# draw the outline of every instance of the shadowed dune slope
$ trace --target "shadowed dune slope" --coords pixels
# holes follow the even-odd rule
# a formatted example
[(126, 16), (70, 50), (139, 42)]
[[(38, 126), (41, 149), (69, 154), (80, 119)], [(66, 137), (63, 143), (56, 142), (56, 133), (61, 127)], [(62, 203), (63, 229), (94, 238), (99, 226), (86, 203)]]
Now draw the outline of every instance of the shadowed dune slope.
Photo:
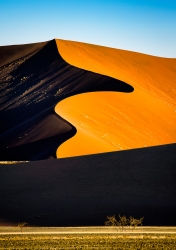
[(45, 46), (48, 42), (43, 42), (41, 43), (28, 44), (22, 45), (18, 45), (4, 46), (0, 46), (0, 56), (1, 54), (0, 61), (0, 67), (4, 65), (8, 64), (26, 56), (30, 54), (34, 54)]
[(167, 144), (176, 142), (176, 79), (176, 59), (162, 58), (138, 53), (77, 42), (56, 40), (59, 52), (64, 59), (69, 63), (75, 66), (98, 73), (110, 76), (125, 82), (134, 87), (134, 91), (130, 93), (107, 92), (87, 93), (73, 96), (62, 101), (55, 108), (56, 112), (76, 127), (77, 131), (76, 135), (64, 143), (57, 149), (57, 157), (65, 157), (83, 155), (104, 152), (130, 149), (131, 148), (140, 148), (149, 146)]
[(60, 101), (70, 96), (81, 93), (95, 91), (115, 91), (128, 93), (133, 91), (133, 87), (125, 82), (106, 76), (75, 67), (65, 62), (58, 52), (55, 39), (45, 43), (30, 45), (22, 45), (20, 51), (20, 46), (13, 46), (1, 47), (0, 50), (2, 56), (0, 72), (0, 86), (1, 90), (0, 95), (0, 120), (1, 124), (0, 129), (0, 160), (33, 160), (50, 158), (56, 157), (56, 150), (59, 145), (76, 133), (76, 129), (70, 124), (54, 112), (55, 105)]
[(129, 216), (131, 215), (137, 218), (144, 216), (144, 226), (151, 225), (155, 226), (164, 225), (171, 225), (175, 226), (176, 222), (175, 212), (176, 208), (176, 184), (175, 180), (176, 176), (176, 144), (171, 145), (157, 146), (141, 149), (137, 149), (93, 155), (61, 159), (38, 161), (13, 165), (0, 165), (0, 188), (1, 192), (0, 199), (0, 225), (18, 224), (21, 221), (28, 222), (29, 225), (58, 226), (104, 225), (107, 215), (119, 214)]

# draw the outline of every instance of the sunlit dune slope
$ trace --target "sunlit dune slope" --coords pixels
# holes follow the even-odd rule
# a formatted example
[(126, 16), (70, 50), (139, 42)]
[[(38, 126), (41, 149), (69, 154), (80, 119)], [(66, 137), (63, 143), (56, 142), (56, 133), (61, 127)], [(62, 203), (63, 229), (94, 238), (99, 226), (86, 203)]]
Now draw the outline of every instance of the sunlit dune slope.
[(65, 157), (90, 154), (134, 148), (173, 143), (176, 141), (176, 107), (175, 103), (176, 85), (176, 59), (161, 58), (133, 52), (114, 49), (93, 45), (68, 41), (56, 40), (59, 52), (68, 63), (77, 67), (112, 77), (125, 82), (133, 86), (134, 91), (130, 93), (108, 92), (99, 92), (79, 94), (68, 98), (62, 101), (56, 106), (55, 111), (65, 119), (75, 126), (77, 130), (76, 135), (61, 145), (57, 151), (57, 157)]

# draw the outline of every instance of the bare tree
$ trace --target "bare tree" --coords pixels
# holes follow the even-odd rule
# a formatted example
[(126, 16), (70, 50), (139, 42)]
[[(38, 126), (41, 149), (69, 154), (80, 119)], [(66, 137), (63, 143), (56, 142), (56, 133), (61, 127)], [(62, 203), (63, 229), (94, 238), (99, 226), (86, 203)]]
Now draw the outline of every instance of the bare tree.
[(121, 217), (119, 213), (119, 221), (116, 220), (115, 215), (111, 216), (107, 216), (107, 221), (105, 221), (105, 226), (111, 226), (115, 227), (116, 230), (118, 226), (120, 228), (121, 228), (122, 232), (128, 225), (130, 229), (131, 226), (132, 228), (132, 230), (139, 225), (142, 225), (142, 223), (144, 219), (144, 217), (143, 217), (139, 219), (135, 219), (135, 218), (131, 216), (128, 219), (125, 215)]
[(144, 221), (144, 215), (143, 217), (139, 219), (135, 219), (134, 217), (130, 216), (129, 219), (129, 226), (132, 227), (132, 230), (135, 229), (136, 226), (141, 225), (142, 225), (143, 219)]
[(125, 226), (128, 226), (129, 220), (130, 219), (126, 219), (128, 218), (124, 215), (125, 216), (120, 216), (120, 213), (119, 215), (119, 223), (122, 230), (123, 231)]
[(115, 215), (111, 216), (107, 216), (107, 219), (109, 220), (105, 221), (105, 226), (119, 226), (119, 224), (115, 217)]

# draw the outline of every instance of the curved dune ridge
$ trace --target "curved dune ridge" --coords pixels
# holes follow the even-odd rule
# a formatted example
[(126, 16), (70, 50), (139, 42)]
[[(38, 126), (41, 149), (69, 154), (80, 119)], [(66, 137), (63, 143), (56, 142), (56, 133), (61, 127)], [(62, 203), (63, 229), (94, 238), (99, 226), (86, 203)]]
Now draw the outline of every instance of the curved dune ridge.
[(60, 55), (57, 48), (55, 39), (46, 43), (16, 46), (12, 46), (0, 47), (0, 54), (2, 57), (0, 74), (1, 90), (1, 94), (0, 116), (1, 122), (0, 133), (0, 160), (24, 161), (29, 160), (36, 160), (56, 157), (56, 150), (59, 145), (69, 138), (76, 134), (76, 128), (63, 119), (54, 112), (54, 108), (57, 103), (66, 98), (80, 93), (96, 91), (115, 91), (129, 93), (134, 90), (132, 86), (122, 81), (73, 66), (67, 63)]
[(59, 158), (72, 156), (98, 153), (156, 145), (171, 143), (175, 142), (176, 137), (175, 128), (175, 109), (176, 59), (160, 58), (132, 52), (75, 42), (59, 40), (53, 40), (47, 42), (23, 45), (5, 46), (0, 47), (0, 126), (0, 161), (21, 161), (36, 160), (59, 157)]
[(176, 107), (175, 103), (176, 91), (176, 59), (161, 58), (133, 52), (76, 42), (56, 40), (59, 52), (64, 59), (71, 65), (101, 74), (107, 75), (125, 82), (133, 86), (134, 92), (128, 93), (108, 92), (86, 93), (70, 97), (58, 103), (55, 109), (56, 112), (76, 127), (77, 131), (76, 135), (61, 145), (57, 150), (57, 157), (66, 157), (129, 149), (173, 143), (176, 141)]

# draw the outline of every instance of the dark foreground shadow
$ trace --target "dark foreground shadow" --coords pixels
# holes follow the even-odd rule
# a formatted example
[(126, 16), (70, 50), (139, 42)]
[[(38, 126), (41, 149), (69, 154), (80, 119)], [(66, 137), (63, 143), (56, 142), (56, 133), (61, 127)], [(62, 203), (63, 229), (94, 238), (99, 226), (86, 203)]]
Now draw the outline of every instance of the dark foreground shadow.
[(144, 217), (143, 226), (176, 226), (176, 220), (175, 214), (176, 206), (176, 184), (175, 180), (176, 176), (176, 144), (166, 145), (108, 153), (62, 159), (57, 159), (24, 163), (13, 165), (0, 165), (0, 188), (1, 192), (0, 199), (0, 223), (10, 223), (17, 224), (23, 221), (27, 222), (30, 226), (34, 225), (41, 226), (87, 226), (104, 225), (107, 216), (118, 215), (134, 216), (136, 218)]
[[(48, 42), (43, 48), (43, 44), (36, 48), (37, 52), (31, 49), (32, 52), (22, 57), (20, 57), (14, 61), (1, 67), (1, 71), (0, 80), (2, 88), (1, 95), (0, 118), (1, 122), (0, 131), (0, 147), (1, 151), (0, 156), (0, 160), (10, 160), (16, 155), (16, 159), (33, 160), (31, 159), (41, 159), (41, 154), (37, 148), (41, 144), (33, 143), (27, 134), (25, 144), (20, 142), (16, 136), (21, 133), (26, 133), (25, 128), (28, 132), (31, 126), (35, 128), (36, 122), (36, 117), (46, 110), (52, 107), (62, 100), (73, 95), (87, 92), (100, 91), (114, 91), (128, 93), (132, 92), (134, 90), (132, 86), (126, 83), (113, 78), (84, 70), (70, 65), (62, 59), (58, 52), (55, 40)], [(29, 144), (33, 146), (32, 152), (34, 152), (34, 148), (36, 148), (36, 157), (28, 158), (29, 154), (25, 150), (30, 150)], [(39, 130), (37, 138), (41, 141), (43, 132)], [(46, 152), (48, 150), (46, 140), (44, 141), (45, 148), (41, 148)], [(12, 140), (14, 146), (15, 142), (18, 146), (10, 149), (11, 145)], [(52, 125), (48, 129), (53, 130)], [(43, 159), (47, 159), (43, 154)], [(26, 51), (30, 50), (27, 46)], [(22, 50), (25, 50), (24, 45)], [(58, 145), (61, 143), (58, 140)], [(40, 157), (36, 158), (38, 154)], [(50, 155), (54, 155), (54, 152)], [(29, 122), (27, 127), (28, 120)]]

